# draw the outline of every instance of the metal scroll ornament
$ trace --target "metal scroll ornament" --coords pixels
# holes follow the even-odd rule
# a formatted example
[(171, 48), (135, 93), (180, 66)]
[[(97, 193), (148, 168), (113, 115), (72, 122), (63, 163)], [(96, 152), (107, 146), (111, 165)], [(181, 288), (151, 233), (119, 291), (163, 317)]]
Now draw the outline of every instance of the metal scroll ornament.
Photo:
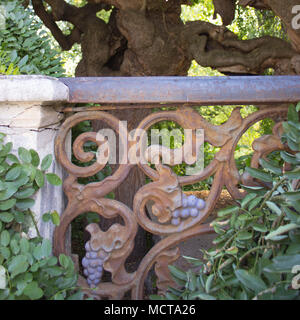
[[(101, 120), (118, 133), (122, 143), (129, 143), (127, 130), (119, 122), (117, 118), (105, 112), (98, 111), (80, 112), (68, 118), (59, 130), (55, 144), (56, 158), (69, 174), (63, 185), (68, 201), (68, 205), (61, 217), (61, 222), (54, 234), (54, 254), (66, 253), (66, 237), (69, 226), (76, 217), (87, 212), (94, 212), (104, 219), (120, 218), (123, 223), (115, 223), (105, 232), (96, 224), (89, 224), (86, 229), (92, 235), (85, 245), (86, 253), (82, 263), (84, 276), (80, 276), (78, 282), (86, 294), (97, 298), (122, 299), (126, 293), (131, 292), (132, 299), (144, 299), (144, 282), (152, 266), (157, 276), (157, 286), (160, 294), (173, 282), (168, 269), (168, 264), (173, 263), (180, 255), (177, 245), (181, 242), (194, 237), (214, 232), (212, 227), (206, 221), (213, 210), (223, 188), (226, 188), (234, 199), (239, 199), (245, 195), (239, 191), (239, 183), (257, 183), (245, 175), (241, 176), (235, 164), (234, 153), (237, 144), (242, 135), (255, 123), (265, 118), (286, 116), (287, 106), (263, 107), (245, 118), (241, 117), (240, 108), (235, 109), (226, 123), (216, 126), (208, 122), (196, 111), (188, 107), (182, 107), (175, 111), (167, 111), (154, 113), (145, 118), (137, 128), (147, 131), (157, 122), (167, 120), (177, 122), (183, 129), (204, 129), (205, 141), (220, 149), (211, 162), (198, 175), (178, 177), (169, 166), (163, 165), (160, 161), (153, 169), (149, 164), (147, 153), (141, 155), (147, 160), (136, 164), (153, 181), (140, 188), (135, 195), (132, 209), (117, 201), (104, 197), (116, 188), (124, 181), (133, 165), (125, 162), (119, 165), (112, 175), (99, 182), (83, 185), (78, 182), (78, 178), (92, 176), (104, 168), (105, 164), (96, 163), (86, 167), (78, 167), (69, 160), (65, 147), (66, 137), (74, 125), (86, 120)], [(138, 225), (152, 234), (161, 236), (160, 240), (144, 256), (137, 270), (133, 272), (127, 272), (125, 266), (126, 260), (133, 249)], [(251, 166), (259, 167), (259, 157), (266, 157), (270, 152), (284, 148), (279, 139), (280, 123), (274, 127), (273, 134), (257, 139), (253, 144), (254, 154)], [(93, 154), (84, 152), (83, 146), (86, 141), (94, 141), (109, 154), (109, 147), (97, 142), (96, 133), (90, 132), (81, 134), (76, 140), (73, 146), (74, 156), (82, 162), (92, 161)], [(186, 196), (182, 191), (182, 186), (195, 183), (213, 176), (213, 182), (208, 196), (205, 201), (194, 196)], [(157, 151), (156, 156), (161, 157), (163, 152), (169, 151), (172, 155), (173, 150), (167, 150), (158, 146), (149, 146)], [(152, 202), (152, 218), (147, 214), (146, 206)], [(104, 281), (103, 276), (105, 271), (111, 274), (110, 281)], [(127, 159), (128, 153), (123, 153), (120, 158)]]

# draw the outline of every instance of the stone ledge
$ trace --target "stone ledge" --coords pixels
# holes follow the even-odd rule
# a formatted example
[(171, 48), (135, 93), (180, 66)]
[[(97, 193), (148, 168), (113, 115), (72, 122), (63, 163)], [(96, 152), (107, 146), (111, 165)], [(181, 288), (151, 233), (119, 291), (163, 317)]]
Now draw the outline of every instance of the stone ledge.
[(19, 75), (15, 76), (0, 76), (0, 102), (39, 102), (40, 104), (52, 102), (64, 102), (69, 100), (69, 91), (68, 87), (56, 78), (38, 75)]
[(14, 104), (10, 103), (0, 103), (0, 125), (5, 126), (17, 128), (21, 128), (36, 129), (48, 127), (53, 125), (58, 124), (63, 120), (64, 116), (62, 113), (57, 112), (53, 106), (45, 105), (43, 106), (32, 103), (26, 102), (19, 102)]

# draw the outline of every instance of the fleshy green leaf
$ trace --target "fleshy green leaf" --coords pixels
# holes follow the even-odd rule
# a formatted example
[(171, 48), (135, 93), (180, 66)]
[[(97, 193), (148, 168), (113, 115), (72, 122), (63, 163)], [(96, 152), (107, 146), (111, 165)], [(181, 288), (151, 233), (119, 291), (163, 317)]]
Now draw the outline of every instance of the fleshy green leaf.
[(44, 183), (45, 181), (43, 172), (37, 169), (35, 179), (35, 181), (38, 186), (38, 187), (42, 188), (44, 185)]
[(12, 181), (16, 179), (20, 176), (21, 172), (21, 167), (19, 166), (17, 166), (13, 168), (8, 171), (5, 177), (6, 180), (8, 181)]
[(9, 264), (8, 266), (8, 270), (11, 274), (12, 272), (12, 277), (16, 276), (17, 275), (26, 271), (29, 265), (28, 264), (27, 259), (25, 255), (18, 255), (14, 257), (13, 258)]
[(30, 198), (26, 198), (28, 199), (21, 199), (16, 202), (16, 207), (21, 210), (26, 210), (34, 206), (35, 202), (35, 200)]
[(1, 201), (0, 204), (0, 210), (4, 211), (12, 208), (16, 203), (16, 199), (12, 199), (14, 198), (4, 201)]
[(36, 300), (40, 299), (43, 295), (44, 294), (42, 289), (40, 288), (39, 287), (37, 282), (35, 281), (33, 281), (29, 283), (24, 290), (23, 294), (27, 296), (32, 300)]
[(224, 217), (230, 214), (234, 214), (232, 213), (237, 212), (241, 209), (237, 206), (230, 206), (226, 208), (218, 211), (218, 214), (217, 212), (218, 217)]
[(276, 166), (270, 162), (265, 160), (265, 159), (260, 158), (262, 159), (259, 159), (259, 162), (262, 167), (268, 170), (277, 175), (281, 175), (282, 171), (282, 169), (280, 167)]
[(46, 176), (47, 181), (51, 184), (56, 186), (60, 186), (62, 184), (62, 180), (55, 174), (51, 173), (47, 173)]
[(298, 224), (291, 223), (283, 226), (281, 226), (277, 229), (269, 233), (265, 238), (267, 240), (272, 240), (276, 237), (282, 234), (295, 229), (300, 228), (300, 225)]
[(259, 277), (257, 275), (251, 274), (247, 271), (242, 269), (238, 269), (234, 271), (237, 277), (244, 286), (253, 291), (256, 293), (258, 293), (267, 289), (267, 287), (263, 280)]
[(60, 224), (60, 217), (58, 213), (56, 212), (58, 211), (53, 211), (51, 214), (51, 219), (53, 224), (57, 226)]
[(28, 151), (30, 151), (31, 157), (32, 158), (31, 163), (34, 167), (38, 167), (40, 163), (40, 159), (38, 154), (35, 150), (31, 149)]
[(50, 167), (53, 160), (53, 158), (51, 154), (49, 154), (43, 158), (41, 165), (41, 169), (42, 171), (46, 171)]
[(253, 177), (259, 180), (266, 182), (272, 182), (273, 180), (272, 176), (269, 174), (259, 169), (248, 167), (246, 167), (245, 170)]
[(5, 247), (9, 244), (10, 240), (10, 235), (8, 231), (6, 230), (5, 230), (1, 232), (0, 241), (1, 245)]
[(27, 163), (31, 163), (32, 157), (31, 158), (31, 153), (26, 149), (22, 147), (20, 147), (18, 148), (18, 152), (19, 158), (20, 158), (22, 162)]
[(8, 212), (0, 212), (0, 220), (6, 223), (7, 223), (11, 222), (14, 218), (14, 215), (12, 213)]

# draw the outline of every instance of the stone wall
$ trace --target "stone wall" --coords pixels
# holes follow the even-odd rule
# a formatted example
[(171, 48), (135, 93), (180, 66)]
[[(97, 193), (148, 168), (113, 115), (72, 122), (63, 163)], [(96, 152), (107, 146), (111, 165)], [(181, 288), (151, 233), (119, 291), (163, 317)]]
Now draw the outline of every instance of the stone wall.
[[(0, 76), (0, 132), (7, 134), (6, 142), (12, 141), (13, 145), (13, 153), (17, 154), (18, 148), (22, 146), (27, 149), (33, 149), (37, 151), (41, 159), (48, 154), (52, 154), (54, 160), (48, 172), (55, 173), (63, 179), (64, 173), (60, 165), (55, 161), (54, 148), (54, 143), (57, 131), (59, 127), (64, 119), (64, 115), (59, 111), (64, 103), (68, 102), (69, 94), (68, 87), (58, 80), (54, 78), (42, 76)], [(35, 216), (40, 232), (42, 236), (52, 240), (54, 226), (50, 223), (43, 223), (42, 219), (42, 215), (47, 212), (55, 210), (60, 214), (64, 211), (65, 203), (62, 187), (55, 186), (45, 183), (45, 186), (36, 194), (35, 198), (36, 202), (32, 210)], [(35, 228), (31, 227), (29, 233), (30, 238), (36, 236)], [(70, 153), (71, 151), (71, 135), (68, 140)]]

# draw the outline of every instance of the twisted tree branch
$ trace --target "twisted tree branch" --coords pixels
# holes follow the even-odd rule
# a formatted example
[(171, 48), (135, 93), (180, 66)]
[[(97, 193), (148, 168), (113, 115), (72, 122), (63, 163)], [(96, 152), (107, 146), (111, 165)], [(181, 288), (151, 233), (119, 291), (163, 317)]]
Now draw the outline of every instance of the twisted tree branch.
[(218, 26), (205, 22), (195, 21), (187, 24), (181, 38), (185, 40), (187, 50), (196, 61), (202, 66), (216, 68), (223, 71), (243, 73), (262, 73), (266, 68), (273, 67), (275, 68), (280, 60), (291, 59), (298, 54), (288, 42), (277, 38), (268, 36), (250, 40), (239, 40), (236, 35), (222, 26)]
[(69, 50), (75, 42), (72, 43), (73, 38), (75, 33), (71, 37), (72, 33), (69, 37), (66, 37), (57, 25), (52, 14), (48, 13), (44, 7), (42, 1), (38, 0), (33, 0), (32, 3), (35, 12), (43, 22), (47, 28), (49, 28), (52, 34), (63, 50)]

